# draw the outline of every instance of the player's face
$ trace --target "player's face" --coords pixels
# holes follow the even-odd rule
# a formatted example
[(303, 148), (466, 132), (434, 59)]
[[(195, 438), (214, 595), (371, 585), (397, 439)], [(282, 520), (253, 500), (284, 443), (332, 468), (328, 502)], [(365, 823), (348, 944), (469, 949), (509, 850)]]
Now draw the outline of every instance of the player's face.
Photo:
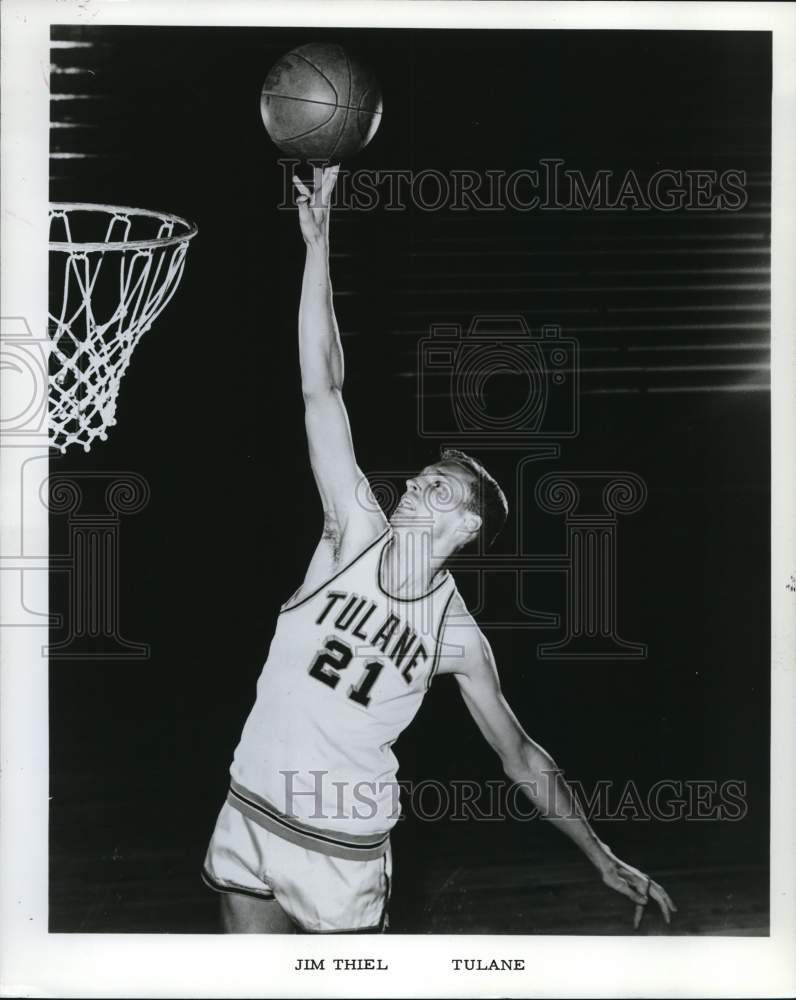
[(420, 526), (433, 525), (435, 530), (455, 526), (467, 512), (472, 488), (471, 478), (467, 472), (454, 465), (439, 463), (425, 468), (415, 476), (406, 481), (406, 490), (393, 513), (392, 524), (416, 524)]

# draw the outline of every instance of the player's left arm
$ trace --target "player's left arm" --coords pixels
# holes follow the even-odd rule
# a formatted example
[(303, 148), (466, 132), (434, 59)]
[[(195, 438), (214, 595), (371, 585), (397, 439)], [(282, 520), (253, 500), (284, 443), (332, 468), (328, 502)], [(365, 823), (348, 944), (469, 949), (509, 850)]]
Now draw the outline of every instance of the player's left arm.
[(493, 655), (488, 642), (471, 617), (467, 616), (463, 627), (448, 630), (451, 653), (441, 658), (439, 673), (454, 673), (465, 703), (481, 732), (500, 758), (507, 778), (519, 785), (540, 813), (574, 842), (598, 870), (605, 884), (635, 902), (634, 927), (638, 927), (649, 898), (657, 903), (667, 923), (676, 907), (664, 889), (645, 874), (617, 858), (595, 833), (552, 757), (528, 736), (503, 695)]

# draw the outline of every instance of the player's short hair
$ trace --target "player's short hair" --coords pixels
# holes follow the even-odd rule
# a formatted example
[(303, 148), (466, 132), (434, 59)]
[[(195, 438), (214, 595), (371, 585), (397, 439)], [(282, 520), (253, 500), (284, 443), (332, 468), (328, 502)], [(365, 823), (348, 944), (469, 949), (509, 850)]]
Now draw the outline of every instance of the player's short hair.
[(497, 482), (477, 460), (457, 449), (447, 448), (441, 450), (440, 461), (457, 464), (469, 472), (475, 478), (466, 508), (480, 515), (482, 523), (479, 534), (483, 539), (487, 548), (491, 546), (505, 524), (508, 513), (508, 504), (505, 494)]

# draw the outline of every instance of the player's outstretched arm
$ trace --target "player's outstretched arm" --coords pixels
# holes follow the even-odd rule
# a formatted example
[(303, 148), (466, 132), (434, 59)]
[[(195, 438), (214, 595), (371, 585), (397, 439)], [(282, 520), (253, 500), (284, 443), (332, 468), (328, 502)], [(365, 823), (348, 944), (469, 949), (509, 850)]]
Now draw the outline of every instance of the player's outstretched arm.
[(646, 875), (617, 858), (605, 844), (599, 840), (551, 756), (527, 735), (503, 695), (491, 647), (470, 617), (464, 628), (455, 630), (450, 641), (463, 648), (461, 655), (448, 657), (441, 662), (440, 671), (455, 673), (465, 703), (483, 735), (500, 757), (506, 776), (521, 787), (542, 815), (570, 838), (583, 852), (601, 874), (603, 883), (635, 902), (634, 927), (638, 928), (649, 898), (657, 903), (667, 923), (676, 907), (664, 889)]
[(329, 261), (330, 202), (338, 171), (336, 166), (315, 170), (315, 191), (311, 191), (295, 176), (300, 227), (307, 248), (299, 313), (299, 349), (302, 389), (305, 406), (305, 419), (311, 464), (323, 504), (325, 524), (324, 535), (338, 554), (342, 537), (350, 546), (366, 542), (386, 524), (377, 506), (365, 503), (366, 493), (363, 475), (356, 461), (347, 414), (343, 400), (344, 361), (338, 326), (333, 306)]

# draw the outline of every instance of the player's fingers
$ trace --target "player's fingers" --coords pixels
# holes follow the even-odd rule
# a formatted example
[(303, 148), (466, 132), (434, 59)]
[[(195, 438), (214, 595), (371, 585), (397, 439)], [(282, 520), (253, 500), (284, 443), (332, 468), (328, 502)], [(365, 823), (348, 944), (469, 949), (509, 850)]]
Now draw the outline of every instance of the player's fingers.
[(647, 893), (639, 890), (629, 881), (629, 877), (620, 875), (616, 880), (611, 882), (613, 888), (625, 895), (635, 903), (642, 906), (646, 905), (648, 898)]
[(340, 167), (339, 163), (325, 168), (323, 182), (324, 193), (330, 193), (335, 186)]
[(671, 923), (671, 917), (670, 912), (665, 902), (662, 898), (658, 898), (654, 896), (653, 897), (658, 905), (662, 915), (667, 925)]
[(667, 924), (671, 922), (670, 910), (664, 893), (660, 886), (655, 883), (651, 883), (650, 892), (650, 896), (658, 905)]
[(641, 904), (637, 904), (635, 908), (633, 923), (634, 930), (638, 930), (640, 926), (644, 911), (644, 906)]
[(636, 902), (644, 904), (648, 903), (650, 879), (642, 873), (634, 869), (627, 868), (623, 875), (625, 880)]
[(292, 178), (295, 187), (304, 199), (309, 199), (310, 196), (310, 192), (304, 183), (294, 174)]
[(676, 912), (677, 908), (671, 898), (661, 885), (651, 880), (650, 885), (650, 895), (654, 894), (656, 899), (659, 896), (666, 904), (670, 911)]
[(314, 192), (318, 198), (323, 199), (324, 189), (324, 168), (319, 166), (313, 166), (313, 186)]

